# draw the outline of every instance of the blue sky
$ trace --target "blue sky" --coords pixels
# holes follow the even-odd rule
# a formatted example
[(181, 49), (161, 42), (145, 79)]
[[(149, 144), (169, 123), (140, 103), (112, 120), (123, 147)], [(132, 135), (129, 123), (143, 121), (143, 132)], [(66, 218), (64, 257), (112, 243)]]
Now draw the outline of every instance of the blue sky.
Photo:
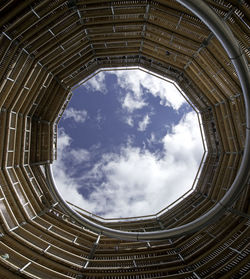
[(59, 123), (58, 134), (58, 158), (53, 165), (53, 170), (57, 186), (65, 199), (93, 213), (106, 217), (121, 217), (145, 215), (156, 213), (190, 189), (199, 165), (203, 152), (201, 137), (196, 114), (173, 84), (139, 70), (121, 70), (117, 71), (104, 71), (99, 73), (73, 91), (73, 96)]

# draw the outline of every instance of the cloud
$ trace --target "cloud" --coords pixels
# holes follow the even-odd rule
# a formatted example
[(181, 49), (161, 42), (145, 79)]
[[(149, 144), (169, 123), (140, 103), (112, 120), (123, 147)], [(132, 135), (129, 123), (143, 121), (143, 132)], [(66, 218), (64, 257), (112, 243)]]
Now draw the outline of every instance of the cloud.
[[(74, 177), (66, 167), (64, 160), (72, 141), (69, 136), (62, 132), (59, 135), (60, 139), (58, 149), (58, 153), (63, 152), (64, 156), (59, 156), (58, 160), (55, 164), (54, 170), (56, 181), (62, 194), (70, 201), (83, 208), (106, 217), (134, 216), (152, 214), (157, 212), (170, 203), (174, 201), (191, 187), (201, 159), (203, 148), (201, 143), (199, 127), (195, 112), (190, 112), (185, 115), (178, 124), (172, 127), (171, 134), (167, 134), (162, 140), (164, 151), (160, 156), (143, 148), (133, 147), (130, 142), (126, 146), (122, 146), (119, 153), (109, 153), (103, 154), (101, 159), (95, 163), (91, 170), (80, 177)], [(87, 191), (88, 195), (83, 197), (78, 193)], [(151, 140), (155, 140), (153, 134)], [(84, 184), (84, 188), (79, 186)]]
[(144, 118), (138, 123), (138, 131), (142, 131), (141, 132), (146, 130), (147, 127), (150, 123), (150, 118), (148, 114), (146, 114)]
[(98, 130), (99, 129), (101, 129), (104, 122), (106, 118), (102, 113), (101, 109), (98, 109), (97, 112), (97, 114), (95, 118)]
[(87, 118), (87, 114), (88, 114), (86, 110), (77, 110), (72, 107), (70, 107), (66, 109), (63, 114), (63, 119), (70, 119), (70, 118), (74, 119), (74, 121), (79, 123), (83, 123), (85, 122)]
[(131, 93), (127, 93), (123, 99), (122, 102), (122, 107), (128, 111), (129, 113), (133, 113), (134, 111), (142, 108), (148, 104), (142, 99), (144, 98), (135, 96)]
[(134, 125), (134, 121), (131, 115), (124, 117), (124, 122), (130, 126), (133, 127)]
[(146, 139), (146, 140), (149, 145), (150, 146), (151, 146), (156, 143), (158, 142), (156, 138), (156, 135), (153, 133), (151, 133), (150, 137)]
[[(169, 106), (176, 110), (177, 110), (186, 102), (184, 98), (173, 84), (165, 81), (152, 75), (140, 70), (131, 70), (127, 71), (113, 71), (112, 73), (116, 75), (119, 86), (124, 89), (128, 92), (123, 100), (123, 107), (128, 108), (132, 110), (139, 109), (144, 105), (146, 105), (145, 100), (144, 101), (145, 95), (143, 89), (148, 93), (146, 94), (151, 94), (156, 97), (160, 97), (160, 103), (164, 106)], [(134, 105), (134, 101), (137, 104), (141, 104), (141, 106), (137, 105), (138, 106)]]
[(105, 77), (106, 73), (104, 72), (100, 72), (86, 82), (84, 85), (85, 86), (89, 89), (93, 91), (98, 91), (104, 93), (102, 94), (106, 94), (107, 90), (105, 82)]
[(95, 204), (94, 211), (107, 217), (120, 216), (133, 216), (156, 213), (167, 205), (174, 201), (191, 188), (196, 173), (201, 159), (201, 155), (203, 151), (200, 138), (200, 132), (195, 113), (192, 112), (187, 114), (177, 125), (173, 127), (171, 135), (166, 135), (163, 140), (164, 148), (164, 156), (158, 157), (158, 155), (150, 152), (148, 150), (127, 146), (123, 147), (120, 154), (106, 154), (95, 166), (89, 174), (88, 181), (94, 184), (94, 190), (89, 197), (89, 202)]
[(172, 127), (172, 133), (168, 133), (163, 139), (163, 143), (166, 150), (169, 156), (172, 156), (179, 160), (188, 161), (192, 160), (195, 162), (199, 161), (203, 148), (200, 130), (199, 124), (197, 118), (196, 112), (190, 112), (185, 114), (181, 120), (178, 125)]
[(56, 159), (53, 164), (53, 173), (55, 180), (57, 186), (60, 192), (64, 199), (70, 201), (76, 205), (80, 206), (84, 205), (85, 200), (78, 190), (79, 186), (77, 179), (76, 179), (72, 170), (67, 167), (66, 163), (68, 159), (68, 156), (73, 156), (75, 159), (79, 157), (76, 154), (76, 150), (70, 148), (72, 143), (70, 136), (65, 133), (64, 129), (60, 128), (58, 130), (57, 161)]
[(75, 165), (79, 164), (83, 162), (89, 161), (91, 157), (91, 155), (89, 151), (85, 149), (71, 149), (69, 152), (70, 158), (71, 156), (72, 161)]

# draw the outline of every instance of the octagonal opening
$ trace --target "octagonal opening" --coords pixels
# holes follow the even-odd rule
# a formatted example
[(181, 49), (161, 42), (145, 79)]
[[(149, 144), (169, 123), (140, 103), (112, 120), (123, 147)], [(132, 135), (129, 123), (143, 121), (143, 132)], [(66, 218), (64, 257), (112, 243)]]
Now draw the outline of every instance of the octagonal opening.
[(61, 118), (58, 128), (58, 146), (57, 159), (53, 165), (54, 174), (59, 190), (66, 201), (92, 213), (105, 218), (115, 218), (152, 215), (164, 209), (193, 191), (201, 164), (204, 158), (204, 144), (198, 112), (177, 85), (171, 81), (139, 68), (107, 70), (103, 70), (94, 74), (92, 78), (84, 80), (74, 89), (71, 100)]

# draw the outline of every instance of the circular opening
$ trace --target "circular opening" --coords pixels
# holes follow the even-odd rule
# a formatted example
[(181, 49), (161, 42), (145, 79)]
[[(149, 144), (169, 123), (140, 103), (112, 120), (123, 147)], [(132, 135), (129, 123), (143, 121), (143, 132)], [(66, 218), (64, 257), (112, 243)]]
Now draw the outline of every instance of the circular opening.
[(56, 181), (60, 191), (66, 200), (86, 210), (106, 218), (117, 217), (131, 217), (155, 214), (181, 197), (194, 189), (196, 175), (204, 152), (200, 128), (196, 111), (194, 109), (174, 83), (142, 70), (132, 69), (128, 70), (106, 71), (100, 72), (73, 91), (73, 96), (59, 123), (58, 138), (58, 158), (53, 168)]

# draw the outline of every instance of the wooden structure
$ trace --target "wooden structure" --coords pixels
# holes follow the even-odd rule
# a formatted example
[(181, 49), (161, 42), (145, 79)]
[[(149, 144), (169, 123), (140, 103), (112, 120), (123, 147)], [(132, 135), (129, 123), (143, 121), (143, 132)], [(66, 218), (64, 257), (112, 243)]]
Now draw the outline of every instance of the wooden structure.
[[(188, 10), (173, 0), (129, 0), (125, 1), (65, 0), (24, 0), (0, 1), (0, 136), (0, 273), (2, 278), (98, 278), (115, 279), (160, 278), (250, 278), (249, 243), (249, 179), (237, 201), (227, 209), (220, 219), (204, 228), (191, 234), (158, 241), (146, 242), (120, 240), (97, 234), (79, 225), (73, 218), (68, 216), (54, 199), (48, 187), (43, 165), (53, 162), (56, 156), (56, 124), (70, 98), (72, 88), (99, 69), (106, 68), (137, 66), (173, 80), (179, 85), (200, 112), (207, 146), (207, 155), (194, 192), (158, 218), (141, 218), (112, 221), (102, 220), (105, 226), (128, 231), (151, 231), (174, 227), (194, 220), (214, 206), (227, 192), (239, 169), (245, 144), (245, 134), (246, 126), (244, 101), (239, 81), (231, 61), (214, 35), (201, 21)], [(250, 7), (246, 0), (205, 0), (229, 27), (240, 44), (249, 64), (250, 58), (249, 18)]]

